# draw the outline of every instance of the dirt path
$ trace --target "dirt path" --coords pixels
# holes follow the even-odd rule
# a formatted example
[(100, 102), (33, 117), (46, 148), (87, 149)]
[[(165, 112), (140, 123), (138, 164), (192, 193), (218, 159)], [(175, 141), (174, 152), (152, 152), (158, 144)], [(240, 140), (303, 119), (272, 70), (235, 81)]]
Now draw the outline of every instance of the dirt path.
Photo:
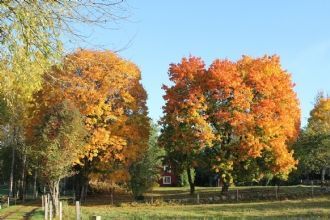
[(25, 205), (21, 205), (13, 206), (8, 208), (4, 208), (0, 213), (0, 220), (28, 220), (39, 207), (37, 205), (31, 204), (27, 204)]
[(36, 208), (35, 208), (31, 211), (25, 214), (23, 219), (25, 220), (29, 220), (30, 218), (38, 208), (37, 206)]

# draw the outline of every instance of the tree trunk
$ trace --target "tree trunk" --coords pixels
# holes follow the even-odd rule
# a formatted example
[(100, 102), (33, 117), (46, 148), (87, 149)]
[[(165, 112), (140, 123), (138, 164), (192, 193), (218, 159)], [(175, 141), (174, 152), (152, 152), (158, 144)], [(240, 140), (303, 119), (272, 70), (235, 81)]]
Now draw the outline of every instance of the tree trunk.
[(26, 159), (26, 154), (23, 149), (23, 153), (22, 168), (21, 180), (20, 187), (20, 193), (19, 197), (24, 203), (25, 199), (25, 191), (26, 183), (25, 185), (26, 180), (25, 175)]
[(326, 169), (324, 166), (321, 171), (321, 186), (323, 186), (325, 182), (325, 177)]
[(83, 203), (84, 202), (84, 198), (85, 192), (84, 194), (85, 188), (85, 184), (83, 183), (81, 188), (80, 195), (80, 203)]
[(58, 216), (59, 212), (59, 181), (60, 183), (59, 179), (58, 181), (51, 182), (49, 185), (50, 189), (50, 193), (52, 201), (53, 210), (54, 212), (54, 216)]
[(194, 194), (195, 190), (195, 185), (193, 179), (192, 181), (191, 170), (190, 168), (187, 168), (187, 172), (188, 180), (190, 187), (190, 194)]
[(33, 198), (36, 199), (37, 197), (37, 171), (35, 171), (34, 174), (33, 191)]
[[(85, 157), (84, 162), (85, 160), (84, 164), (85, 164), (81, 171), (80, 172), (76, 177), (78, 177), (78, 181), (79, 181), (78, 185), (76, 185), (76, 189), (78, 189), (77, 193), (76, 195), (80, 197), (78, 199), (81, 203), (86, 201), (87, 190), (88, 186), (88, 170), (90, 165), (87, 159)], [(80, 190), (82, 191), (79, 191)]]
[(82, 179), (80, 195), (80, 201), (81, 203), (86, 202), (86, 199), (88, 187), (88, 180), (87, 178), (83, 176)]
[(221, 192), (223, 193), (227, 193), (229, 190), (229, 184), (225, 182), (223, 182), (222, 188)]
[(11, 169), (10, 173), (9, 188), (9, 197), (13, 197), (13, 193), (14, 177), (14, 173), (15, 157), (15, 147), (13, 144), (12, 149), (12, 154)]
[(224, 194), (228, 193), (230, 184), (229, 183), (228, 176), (222, 176), (221, 178), (222, 186), (221, 193)]

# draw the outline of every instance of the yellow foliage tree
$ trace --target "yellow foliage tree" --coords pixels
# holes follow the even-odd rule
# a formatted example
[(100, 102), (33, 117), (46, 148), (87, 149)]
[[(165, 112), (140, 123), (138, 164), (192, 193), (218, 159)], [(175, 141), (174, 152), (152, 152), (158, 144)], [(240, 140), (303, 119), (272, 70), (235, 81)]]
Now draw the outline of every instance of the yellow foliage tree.
[[(65, 57), (62, 66), (56, 66), (46, 75), (42, 90), (35, 95), (43, 102), (43, 106), (53, 105), (67, 99), (76, 106), (84, 117), (85, 126), (88, 132), (88, 142), (84, 147), (84, 153), (76, 161), (76, 165), (84, 165), (84, 170), (88, 167), (93, 167), (93, 173), (90, 174), (94, 181), (108, 181), (113, 184), (118, 182), (125, 181), (129, 178), (128, 171), (129, 166), (143, 154), (147, 147), (149, 132), (149, 123), (147, 115), (146, 99), (147, 97), (146, 93), (140, 82), (141, 78), (140, 72), (136, 65), (126, 60), (122, 59), (112, 52), (108, 51), (79, 50)], [(38, 123), (38, 112), (42, 112), (36, 103), (34, 114), (34, 124)]]

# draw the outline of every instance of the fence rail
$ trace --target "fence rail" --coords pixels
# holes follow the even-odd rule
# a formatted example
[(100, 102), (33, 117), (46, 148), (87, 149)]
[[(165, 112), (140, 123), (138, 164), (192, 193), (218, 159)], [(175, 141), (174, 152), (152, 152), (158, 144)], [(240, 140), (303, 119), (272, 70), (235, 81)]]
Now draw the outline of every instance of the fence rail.
[[(317, 196), (330, 195), (330, 187), (310, 186), (293, 187), (291, 188), (278, 186), (269, 187), (260, 189), (256, 188), (242, 189), (237, 188), (230, 190), (226, 193), (222, 193), (220, 191), (198, 191), (193, 195), (191, 195), (186, 192), (167, 195), (147, 195), (140, 202), (154, 203), (165, 202), (169, 203), (192, 204), (201, 204), (244, 201), (265, 200), (281, 200), (290, 199), (307, 198)], [(105, 203), (111, 205), (118, 205), (124, 203), (130, 203), (135, 202), (134, 198), (130, 195), (124, 194), (115, 195), (114, 196), (108, 195), (102, 195), (101, 201), (99, 195), (93, 195), (87, 196), (86, 201), (81, 203), (96, 204)], [(72, 205), (74, 202), (73, 198), (67, 198)]]

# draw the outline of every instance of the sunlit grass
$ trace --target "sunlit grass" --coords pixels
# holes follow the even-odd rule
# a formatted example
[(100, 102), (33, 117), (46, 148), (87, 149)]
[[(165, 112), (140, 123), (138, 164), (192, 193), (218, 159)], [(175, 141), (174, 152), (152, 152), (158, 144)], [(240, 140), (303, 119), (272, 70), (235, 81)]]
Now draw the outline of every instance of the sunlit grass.
[[(89, 206), (82, 206), (82, 219), (85, 220), (90, 219), (91, 216), (96, 215), (102, 216), (102, 219), (174, 219), (181, 218), (189, 219), (193, 218), (204, 219), (204, 218), (211, 219), (227, 218), (236, 219), (248, 219), (265, 218), (269, 219), (290, 218), (313, 218), (330, 219), (330, 197), (322, 197), (318, 198), (294, 200), (258, 202), (244, 203), (220, 204), (187, 205), (163, 204), (159, 205), (143, 204), (138, 204), (126, 205), (122, 207), (115, 207), (107, 205)], [(64, 219), (75, 219), (75, 210), (74, 206), (66, 206), (64, 209)], [(40, 214), (39, 216), (31, 219), (40, 219)]]
[[(196, 197), (196, 195), (192, 196), (189, 195), (189, 187), (157, 187), (147, 194), (147, 202), (138, 203), (134, 202), (126, 202), (116, 203), (111, 207), (109, 198), (102, 195), (96, 197), (97, 201), (94, 201), (90, 198), (87, 199), (87, 203), (81, 205), (82, 219), (88, 220), (94, 215), (98, 215), (102, 216), (102, 220), (109, 219), (224, 219), (299, 219), (309, 219), (313, 218), (324, 219), (330, 219), (330, 194), (318, 195), (311, 199), (311, 186), (280, 186), (280, 192), (285, 193), (287, 192), (298, 196), (288, 199), (282, 198), (276, 202), (274, 198), (259, 200), (257, 199), (240, 201), (232, 200), (217, 201), (218, 204), (181, 204), (177, 202), (163, 202), (161, 198), (183, 198)], [(44, 219), (40, 200), (34, 204), (29, 203), (14, 205), (7, 207), (4, 203), (0, 213), (0, 219), (7, 219), (6, 216), (10, 215), (9, 219), (20, 219), (29, 212), (33, 211), (33, 216), (29, 219), (36, 220)], [(220, 195), (220, 187), (196, 187), (196, 193), (200, 194), (200, 198), (207, 198), (213, 195)], [(234, 191), (237, 189), (241, 192), (246, 191), (250, 192), (271, 190), (273, 193), (274, 186), (263, 187), (257, 186), (250, 187), (233, 187), (229, 189)], [(68, 220), (75, 219), (75, 207), (64, 202), (63, 209), (63, 219)], [(154, 203), (150, 205), (150, 197), (154, 196)], [(313, 187), (316, 192), (320, 187)]]

